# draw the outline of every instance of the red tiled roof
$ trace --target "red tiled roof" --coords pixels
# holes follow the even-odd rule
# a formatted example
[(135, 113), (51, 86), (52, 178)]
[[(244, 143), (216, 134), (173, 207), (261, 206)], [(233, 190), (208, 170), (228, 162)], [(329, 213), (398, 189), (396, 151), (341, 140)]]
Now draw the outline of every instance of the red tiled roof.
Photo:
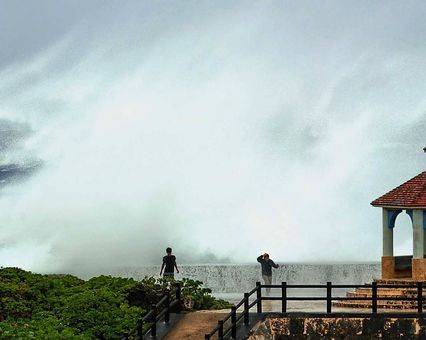
[(381, 207), (394, 207), (417, 208), (426, 208), (426, 170), (418, 175), (404, 183), (387, 193), (373, 201), (370, 205)]

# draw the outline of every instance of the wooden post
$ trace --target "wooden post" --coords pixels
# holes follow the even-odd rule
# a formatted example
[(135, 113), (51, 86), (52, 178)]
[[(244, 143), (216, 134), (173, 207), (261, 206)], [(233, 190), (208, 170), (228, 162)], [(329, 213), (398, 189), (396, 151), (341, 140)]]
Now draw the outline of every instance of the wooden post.
[(332, 284), (331, 282), (327, 282), (327, 302), (326, 300), (327, 306), (327, 314), (330, 314), (332, 310)]
[(281, 286), (282, 296), (282, 313), (286, 313), (287, 311), (287, 284), (286, 282), (282, 282)]
[(244, 293), (244, 325), (249, 325), (249, 310), (248, 305), (249, 307), (249, 295), (248, 293)]
[(170, 319), (170, 294), (171, 293), (167, 292), (166, 299), (166, 308), (164, 320), (165, 323), (169, 323)]
[(141, 320), (139, 320), (137, 324), (137, 334), (136, 339), (138, 340), (143, 339), (143, 321)]
[(181, 283), (177, 283), (176, 292), (176, 299), (179, 301), (181, 301)]
[(261, 284), (260, 282), (256, 282), (257, 292), (256, 290), (257, 296), (257, 313), (262, 313), (262, 299), (261, 288)]
[(218, 338), (219, 340), (223, 340), (224, 325), (224, 321), (223, 320), (219, 320), (218, 323), (219, 326), (218, 331)]
[(177, 312), (180, 313), (182, 309), (182, 295), (181, 291), (182, 287), (181, 288), (181, 283), (177, 283), (176, 294), (176, 300), (180, 301), (179, 302), (178, 305)]
[(237, 321), (237, 310), (235, 306), (232, 306), (231, 309), (231, 337), (232, 339), (236, 339), (237, 327), (236, 323)]
[(417, 297), (418, 313), (423, 313), (423, 298), (422, 294), (423, 284), (422, 282), (417, 282)]
[(152, 305), (152, 309), (153, 311), (150, 322), (152, 323), (151, 328), (151, 335), (152, 337), (156, 337), (157, 333), (157, 309), (155, 305)]
[(377, 282), (375, 281), (373, 282), (372, 283), (372, 314), (375, 315), (377, 314)]

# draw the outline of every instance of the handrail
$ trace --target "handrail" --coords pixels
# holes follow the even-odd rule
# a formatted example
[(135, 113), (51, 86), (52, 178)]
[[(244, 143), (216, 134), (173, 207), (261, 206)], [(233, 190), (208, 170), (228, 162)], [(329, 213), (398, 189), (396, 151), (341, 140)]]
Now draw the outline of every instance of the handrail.
[[(156, 337), (157, 323), (164, 318), (164, 322), (168, 323), (170, 318), (170, 309), (175, 306), (181, 304), (181, 285), (178, 283), (174, 291), (175, 293), (175, 299), (171, 301), (171, 292), (169, 291), (165, 293), (157, 303), (152, 306), (149, 312), (145, 314), (142, 318), (138, 320), (137, 325), (128, 335), (127, 338), (136, 334), (135, 339), (140, 340), (145, 334), (151, 333), (151, 336)], [(143, 330), (143, 324), (150, 324), (146, 330)], [(163, 306), (165, 307), (160, 310), (158, 309)]]
[(239, 320), (240, 321), (244, 316), (244, 313), (240, 313), (239, 317), (238, 315), (236, 320), (237, 324)]
[(239, 303), (234, 306), (237, 308), (237, 309), (243, 305), (245, 300), (246, 299), (242, 299)]
[(154, 305), (158, 308), (162, 306), (161, 305), (165, 302), (168, 297), (168, 293), (164, 294), (163, 296), (158, 303)]
[[(283, 282), (279, 285), (263, 285), (259, 282), (256, 282), (256, 287), (249, 292), (244, 294), (244, 298), (238, 303), (232, 307), (231, 312), (224, 317), (210, 333), (205, 334), (205, 339), (210, 340), (217, 332), (219, 340), (223, 340), (230, 333), (232, 339), (236, 339), (237, 329), (237, 324), (244, 320), (244, 325), (249, 325), (249, 316), (250, 310), (257, 305), (257, 313), (262, 313), (262, 301), (282, 301), (282, 314), (287, 315), (292, 314), (287, 312), (287, 301), (327, 301), (327, 309), (325, 315), (336, 315), (336, 313), (332, 313), (332, 301), (371, 301), (371, 313), (357, 313), (357, 315), (362, 315), (367, 317), (376, 316), (378, 307), (377, 302), (386, 300), (399, 301), (417, 301), (417, 315), (426, 316), (423, 312), (423, 304), (425, 300), (423, 289), (426, 289), (422, 282), (418, 282), (414, 284), (395, 284), (387, 285), (374, 282), (370, 284), (357, 285), (333, 284), (330, 281), (325, 284), (314, 284), (310, 285), (290, 284)], [(333, 296), (332, 291), (337, 288), (351, 289), (356, 288), (367, 288), (371, 290), (371, 296), (358, 297), (354, 296)], [(297, 296), (287, 297), (287, 290), (292, 289), (306, 289), (304, 288), (319, 289), (326, 289), (326, 296)], [(406, 288), (410, 296), (401, 296), (377, 297), (377, 291), (381, 288)], [(262, 288), (281, 288), (281, 297), (277, 296), (262, 296)], [(413, 314), (412, 313), (392, 313), (392, 317), (400, 317)], [(256, 292), (257, 298), (249, 304), (249, 297)], [(237, 315), (237, 309), (244, 305), (244, 309)], [(224, 323), (230, 319), (230, 324), (225, 328)]]
[(258, 301), (256, 300), (255, 300), (250, 304), (249, 305), (249, 309), (250, 309), (256, 305)]
[(140, 320), (144, 322), (148, 320), (149, 320), (154, 312), (155, 311), (151, 310), (146, 314), (145, 314), (143, 318)]
[(256, 287), (253, 289), (248, 293), (249, 295), (250, 296), (256, 292), (258, 288)]

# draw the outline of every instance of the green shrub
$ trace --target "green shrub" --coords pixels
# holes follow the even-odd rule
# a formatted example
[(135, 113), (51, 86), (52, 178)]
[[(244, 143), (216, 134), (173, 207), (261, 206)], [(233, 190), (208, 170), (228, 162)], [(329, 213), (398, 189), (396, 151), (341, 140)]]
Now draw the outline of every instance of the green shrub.
[(19, 320), (15, 322), (0, 322), (0, 338), (3, 339), (67, 339), (90, 339), (90, 337), (86, 335), (76, 333), (75, 330), (62, 324), (57, 318), (50, 316), (42, 318), (36, 318), (29, 320)]
[(184, 299), (191, 301), (193, 305), (192, 309), (198, 310), (201, 309), (220, 309), (231, 308), (232, 304), (222, 299), (218, 299), (211, 295), (212, 291), (208, 288), (202, 288), (203, 284), (201, 281), (183, 278), (182, 282), (182, 295)]
[(91, 339), (95, 338), (104, 339), (118, 339), (129, 334), (136, 326), (138, 320), (149, 310), (151, 305), (157, 303), (166, 291), (174, 292), (174, 288), (179, 282), (182, 287), (182, 296), (188, 309), (218, 309), (230, 307), (228, 302), (214, 298), (211, 294), (211, 290), (202, 287), (202, 282), (186, 279), (179, 281), (151, 278), (147, 277), (140, 281), (127, 278), (100, 276), (85, 281), (71, 275), (44, 275), (31, 273), (18, 268), (0, 268), (0, 339)]

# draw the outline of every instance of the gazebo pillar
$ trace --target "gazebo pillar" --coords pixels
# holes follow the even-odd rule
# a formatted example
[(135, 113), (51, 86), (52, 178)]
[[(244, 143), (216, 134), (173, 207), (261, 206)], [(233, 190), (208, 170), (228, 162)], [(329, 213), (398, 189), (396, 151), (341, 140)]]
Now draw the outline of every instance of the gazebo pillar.
[(389, 256), (393, 257), (393, 229), (390, 225), (388, 219), (388, 213), (387, 209), (383, 208), (382, 216), (383, 228), (383, 256)]
[(425, 255), (425, 232), (426, 222), (424, 218), (426, 214), (424, 210), (413, 209), (413, 249), (412, 272), (412, 276), (413, 280), (426, 281), (426, 262)]
[(424, 257), (424, 237), (423, 220), (422, 211), (420, 210), (413, 210), (413, 258), (416, 259), (423, 259)]
[(382, 266), (382, 279), (390, 279), (395, 277), (395, 259), (393, 255), (393, 229), (389, 221), (389, 214), (387, 209), (383, 207), (382, 212), (382, 219), (383, 241)]

